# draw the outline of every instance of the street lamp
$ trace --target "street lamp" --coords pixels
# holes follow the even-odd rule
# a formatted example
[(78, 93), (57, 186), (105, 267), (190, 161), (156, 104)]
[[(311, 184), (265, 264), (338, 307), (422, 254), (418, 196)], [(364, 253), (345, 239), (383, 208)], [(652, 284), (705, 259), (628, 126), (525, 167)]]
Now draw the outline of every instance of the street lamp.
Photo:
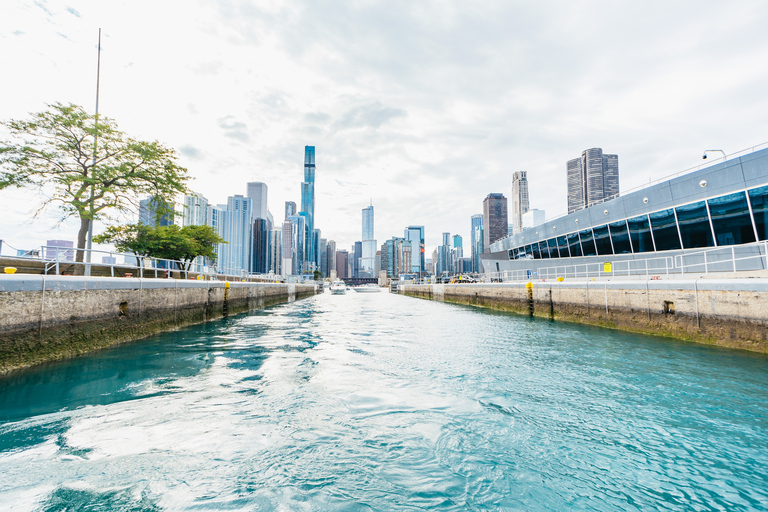
[(726, 153), (723, 150), (719, 149), (715, 149), (711, 150), (705, 150), (703, 154), (702, 159), (707, 159), (707, 153), (715, 152), (719, 152), (723, 154), (723, 161), (724, 159), (724, 162), (727, 157)]

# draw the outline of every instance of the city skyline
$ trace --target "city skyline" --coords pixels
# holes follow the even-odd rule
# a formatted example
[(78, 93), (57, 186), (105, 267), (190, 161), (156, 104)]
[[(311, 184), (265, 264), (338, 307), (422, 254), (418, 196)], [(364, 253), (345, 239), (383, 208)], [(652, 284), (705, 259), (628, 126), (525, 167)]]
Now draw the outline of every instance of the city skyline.
[[(482, 14), (461, 3), (448, 3), (438, 12), (425, 6), (373, 2), (357, 7), (297, 2), (269, 5), (190, 2), (184, 8), (138, 1), (127, 7), (77, 0), (64, 4), (10, 0), (0, 23), (0, 40), (8, 67), (21, 71), (4, 87), (11, 100), (0, 106), (0, 119), (21, 119), (55, 101), (74, 102), (91, 110), (95, 100), (96, 31), (103, 28), (100, 111), (132, 137), (160, 141), (177, 149), (193, 180), (189, 187), (218, 205), (234, 194), (244, 194), (246, 183), (256, 181), (269, 185), (272, 213), (280, 217), (285, 201), (300, 202), (301, 163), (296, 156), (306, 144), (318, 147), (315, 224), (323, 228), (322, 236), (348, 249), (359, 237), (358, 214), (373, 198), (377, 211), (375, 239), (386, 240), (410, 225), (425, 225), (427, 255), (438, 245), (445, 230), (471, 240), (469, 220), (489, 192), (510, 190), (513, 171), (527, 171), (532, 208), (557, 216), (567, 211), (566, 162), (588, 147), (605, 147), (622, 158), (621, 192), (697, 165), (704, 149), (721, 149), (730, 154), (768, 139), (768, 119), (763, 95), (768, 77), (757, 63), (768, 53), (768, 36), (759, 22), (768, 15), (768, 5), (747, 1), (734, 8), (709, 1), (665, 6), (665, 16), (659, 20), (653, 5), (605, 7), (602, 3), (548, 6), (489, 3)], [(71, 221), (55, 227), (60, 215), (55, 209), (30, 222), (34, 193), (7, 189), (0, 195), (5, 214), (0, 236), (13, 246), (41, 245), (48, 239), (75, 239)], [(576, 28), (597, 17), (601, 20), (602, 34), (591, 34)], [(318, 29), (312, 35), (300, 29), (308, 24)], [(143, 26), (141, 39), (135, 35), (135, 26)]]

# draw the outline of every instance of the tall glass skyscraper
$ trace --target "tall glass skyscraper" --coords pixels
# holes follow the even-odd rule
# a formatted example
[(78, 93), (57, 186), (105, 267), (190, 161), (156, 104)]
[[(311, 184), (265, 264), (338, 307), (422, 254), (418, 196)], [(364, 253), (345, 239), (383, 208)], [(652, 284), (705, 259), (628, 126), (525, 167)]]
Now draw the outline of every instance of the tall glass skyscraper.
[(405, 229), (404, 238), (411, 241), (411, 255), (410, 268), (409, 272), (420, 274), (426, 272), (425, 263), (425, 241), (424, 226), (409, 226)]
[(479, 254), (483, 253), (482, 247), (483, 243), (483, 238), (482, 233), (478, 239), (477, 231), (482, 230), (483, 224), (483, 214), (476, 214), (471, 217), (471, 232), (470, 236), (471, 248), (471, 271), (475, 273), (479, 272), (480, 261)]
[(219, 265), (219, 269), (229, 273), (241, 270), (249, 270), (250, 262), (252, 233), (251, 228), (251, 198), (236, 195), (228, 198), (226, 213), (223, 217), (223, 233), (222, 238), (229, 243), (223, 244), (222, 256)]
[(307, 240), (304, 258), (305, 265), (304, 266), (306, 271), (310, 271), (318, 266), (315, 256), (315, 243), (311, 240), (314, 236), (314, 222), (315, 200), (314, 188), (315, 182), (315, 146), (305, 146), (304, 176), (304, 180), (301, 184), (301, 209), (299, 213), (305, 218), (306, 240)]
[(522, 215), (526, 213), (529, 209), (529, 199), (527, 175), (526, 171), (521, 171), (513, 173), (513, 178), (511, 200), (511, 218), (512, 234), (518, 233), (522, 231)]
[(375, 260), (377, 249), (376, 241), (374, 238), (374, 209), (371, 204), (370, 206), (362, 209), (362, 254), (360, 266), (360, 277), (375, 277)]

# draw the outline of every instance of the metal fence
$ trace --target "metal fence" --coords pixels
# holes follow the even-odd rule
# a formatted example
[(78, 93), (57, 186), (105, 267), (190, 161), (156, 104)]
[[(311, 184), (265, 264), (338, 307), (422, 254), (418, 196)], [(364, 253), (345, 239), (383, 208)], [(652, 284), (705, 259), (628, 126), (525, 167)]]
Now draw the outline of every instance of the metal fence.
[[(499, 282), (522, 281), (534, 279), (580, 278), (587, 279), (616, 278), (620, 277), (637, 278), (685, 277), (688, 275), (715, 274), (762, 271), (768, 270), (768, 241), (733, 246), (722, 247), (670, 256), (635, 259), (607, 260), (593, 263), (539, 267), (524, 269), (485, 273), (485, 282)], [(553, 260), (537, 260), (540, 262)]]
[[(82, 267), (83, 275), (90, 276), (97, 267), (102, 274), (105, 270), (112, 277), (136, 277), (167, 278), (178, 277), (184, 279), (231, 280), (275, 282), (284, 282), (284, 277), (273, 274), (254, 274), (241, 269), (220, 268), (214, 265), (200, 267), (193, 262), (174, 260), (97, 250), (92, 250), (53, 246), (42, 246), (29, 250), (19, 251), (5, 242), (1, 248), (7, 247), (16, 251), (17, 255), (2, 255), (0, 250), (0, 257), (30, 262), (30, 267), (22, 268), (20, 273), (29, 273), (33, 270), (39, 270), (45, 274), (64, 275), (73, 273)], [(78, 252), (83, 254), (82, 262), (76, 262)], [(94, 258), (101, 258), (101, 263), (94, 262)], [(121, 264), (117, 262), (118, 257), (124, 260)]]

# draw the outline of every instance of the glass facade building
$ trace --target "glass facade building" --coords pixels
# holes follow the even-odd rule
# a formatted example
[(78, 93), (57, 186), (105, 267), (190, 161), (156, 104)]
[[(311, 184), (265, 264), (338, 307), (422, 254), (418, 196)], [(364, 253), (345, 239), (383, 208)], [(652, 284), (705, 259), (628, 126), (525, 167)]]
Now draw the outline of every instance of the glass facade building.
[(304, 171), (304, 180), (301, 184), (301, 209), (299, 214), (305, 217), (306, 239), (308, 243), (306, 243), (303, 262), (303, 272), (308, 272), (313, 270), (317, 267), (317, 263), (314, 252), (315, 244), (312, 240), (314, 233), (315, 193), (314, 187), (315, 183), (315, 146), (305, 146)]
[[(766, 228), (768, 197), (768, 150), (759, 150), (637, 191), (551, 221), (493, 244), (491, 251), (504, 267), (510, 270), (524, 268), (518, 265), (503, 265), (504, 259), (512, 261), (594, 257), (609, 257), (613, 260), (628, 259), (644, 259), (659, 256), (694, 255), (704, 250), (738, 246), (768, 239)], [(571, 261), (563, 264), (574, 265), (580, 261)], [(502, 250), (506, 258), (499, 259)]]
[(375, 277), (375, 258), (377, 250), (377, 244), (374, 235), (374, 208), (371, 204), (370, 206), (362, 209), (362, 253), (360, 265), (360, 277)]
[(404, 231), (404, 239), (411, 241), (411, 255), (410, 268), (409, 272), (413, 273), (420, 274), (426, 271), (425, 264), (425, 235), (424, 226), (407, 226)]

